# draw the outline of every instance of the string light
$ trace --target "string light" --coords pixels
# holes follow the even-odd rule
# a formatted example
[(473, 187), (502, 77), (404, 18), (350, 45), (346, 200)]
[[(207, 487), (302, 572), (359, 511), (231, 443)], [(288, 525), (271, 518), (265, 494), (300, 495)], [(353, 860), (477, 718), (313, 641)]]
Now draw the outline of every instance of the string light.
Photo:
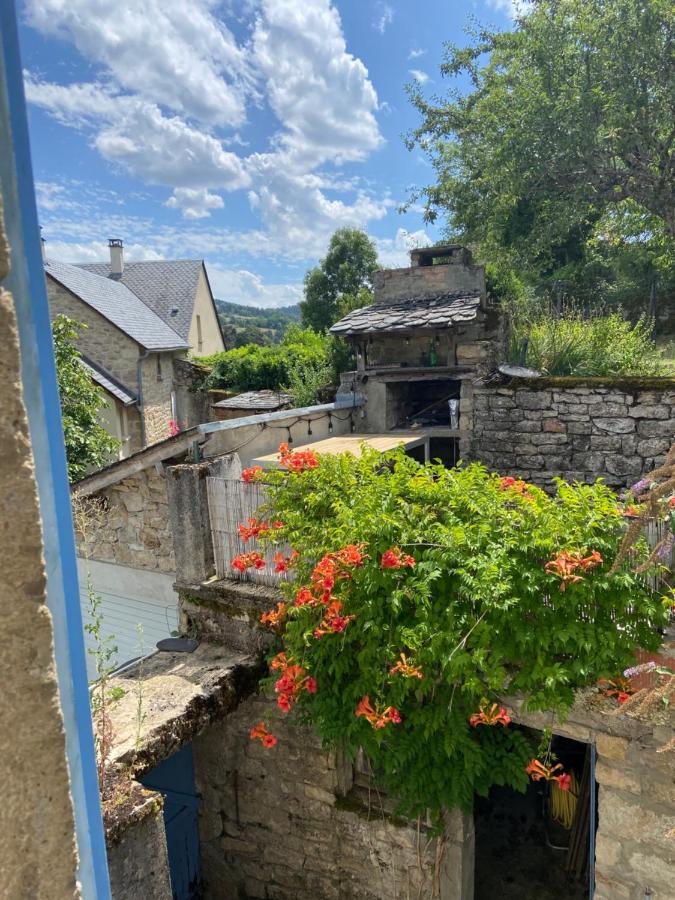
[(308, 425), (307, 432), (308, 436), (311, 436), (313, 434), (311, 426), (311, 420), (308, 420)]
[(355, 430), (355, 424), (354, 417), (351, 413), (350, 416), (350, 431), (352, 434)]
[(333, 433), (333, 428), (332, 417), (330, 413), (328, 413), (328, 420), (329, 418), (328, 427), (328, 433)]
[(291, 428), (290, 426), (287, 427), (288, 437), (288, 443), (291, 444), (293, 443), (293, 439), (292, 435)]

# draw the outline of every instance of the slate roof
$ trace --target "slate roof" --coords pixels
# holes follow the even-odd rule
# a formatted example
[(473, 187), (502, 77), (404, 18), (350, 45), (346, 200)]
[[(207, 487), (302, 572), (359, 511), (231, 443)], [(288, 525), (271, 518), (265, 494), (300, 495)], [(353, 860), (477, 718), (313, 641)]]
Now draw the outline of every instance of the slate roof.
[(420, 299), (414, 299), (388, 304), (371, 305), (352, 311), (330, 328), (332, 334), (349, 335), (383, 332), (409, 332), (422, 329), (435, 330), (446, 328), (458, 323), (475, 320), (480, 304), (480, 297), (454, 293)]
[(118, 380), (99, 365), (84, 355), (81, 355), (80, 362), (90, 375), (93, 381), (109, 393), (118, 399), (126, 406), (132, 405), (137, 402), (137, 398), (135, 394)]
[(282, 408), (292, 402), (291, 395), (283, 392), (268, 390), (260, 390), (247, 392), (225, 399), (213, 404), (213, 408), (230, 409), (273, 410)]
[(116, 280), (99, 276), (80, 267), (48, 259), (45, 263), (45, 271), (61, 284), (110, 321), (144, 348), (155, 351), (181, 349), (188, 349), (189, 345), (186, 340), (167, 324), (134, 293), (124, 284)]
[(202, 267), (202, 261), (198, 259), (184, 259), (131, 262), (125, 262), (122, 278), (111, 278), (109, 263), (80, 264), (79, 268), (126, 286), (187, 342), (193, 312), (198, 280)]

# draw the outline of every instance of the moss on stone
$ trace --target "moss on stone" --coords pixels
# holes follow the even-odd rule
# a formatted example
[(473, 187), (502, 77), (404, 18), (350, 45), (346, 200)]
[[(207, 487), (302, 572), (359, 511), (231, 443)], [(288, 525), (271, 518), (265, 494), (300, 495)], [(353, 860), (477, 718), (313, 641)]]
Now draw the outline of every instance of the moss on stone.
[(523, 386), (533, 390), (541, 389), (573, 387), (601, 387), (628, 391), (643, 390), (675, 390), (675, 377), (671, 376), (658, 377), (654, 376), (544, 376), (536, 378), (511, 378), (507, 385), (516, 388)]

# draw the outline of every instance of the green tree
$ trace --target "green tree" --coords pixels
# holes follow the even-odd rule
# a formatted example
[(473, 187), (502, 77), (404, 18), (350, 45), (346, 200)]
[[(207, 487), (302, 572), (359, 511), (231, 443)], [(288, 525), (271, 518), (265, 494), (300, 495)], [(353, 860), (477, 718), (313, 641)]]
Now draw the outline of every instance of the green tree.
[(61, 314), (53, 322), (52, 331), (69, 479), (74, 482), (92, 468), (101, 466), (108, 462), (111, 454), (119, 447), (119, 442), (109, 435), (100, 423), (99, 414), (107, 406), (103, 393), (94, 383), (80, 361), (81, 355), (74, 345), (81, 331), (86, 326)]
[(366, 233), (358, 229), (340, 228), (333, 235), (326, 255), (317, 266), (308, 271), (304, 280), (304, 300), (300, 303), (303, 326), (325, 333), (345, 312), (372, 302), (372, 288), (373, 276), (379, 267), (376, 247)]
[[(442, 72), (458, 84), (443, 100), (426, 101), (418, 85), (409, 92), (422, 117), (421, 126), (408, 137), (409, 147), (418, 146), (428, 153), (437, 171), (437, 182), (421, 191), (430, 221), (441, 213), (447, 217), (449, 234), (479, 246), (482, 258), (496, 266), (511, 266), (536, 286), (556, 290), (561, 283), (568, 293), (609, 296), (615, 283), (619, 294), (638, 270), (641, 277), (631, 290), (641, 292), (643, 304), (656, 287), (673, 289), (662, 274), (664, 255), (671, 264), (675, 237), (675, 188), (673, 151), (675, 111), (675, 9), (668, 0), (537, 0), (508, 33), (475, 28), (469, 47), (447, 46)], [(641, 216), (647, 227), (636, 236), (630, 227)], [(461, 92), (462, 79), (468, 79), (469, 89)], [(633, 223), (625, 223), (627, 209)]]

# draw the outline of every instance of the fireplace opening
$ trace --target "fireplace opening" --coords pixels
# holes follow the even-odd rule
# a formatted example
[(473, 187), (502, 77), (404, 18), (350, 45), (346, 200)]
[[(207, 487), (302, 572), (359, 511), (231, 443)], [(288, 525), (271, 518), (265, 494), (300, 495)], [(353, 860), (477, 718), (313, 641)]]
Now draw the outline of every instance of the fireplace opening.
[(459, 404), (461, 381), (449, 379), (430, 380), (392, 382), (387, 384), (387, 428), (392, 429), (400, 429), (441, 427), (456, 430), (459, 426)]

